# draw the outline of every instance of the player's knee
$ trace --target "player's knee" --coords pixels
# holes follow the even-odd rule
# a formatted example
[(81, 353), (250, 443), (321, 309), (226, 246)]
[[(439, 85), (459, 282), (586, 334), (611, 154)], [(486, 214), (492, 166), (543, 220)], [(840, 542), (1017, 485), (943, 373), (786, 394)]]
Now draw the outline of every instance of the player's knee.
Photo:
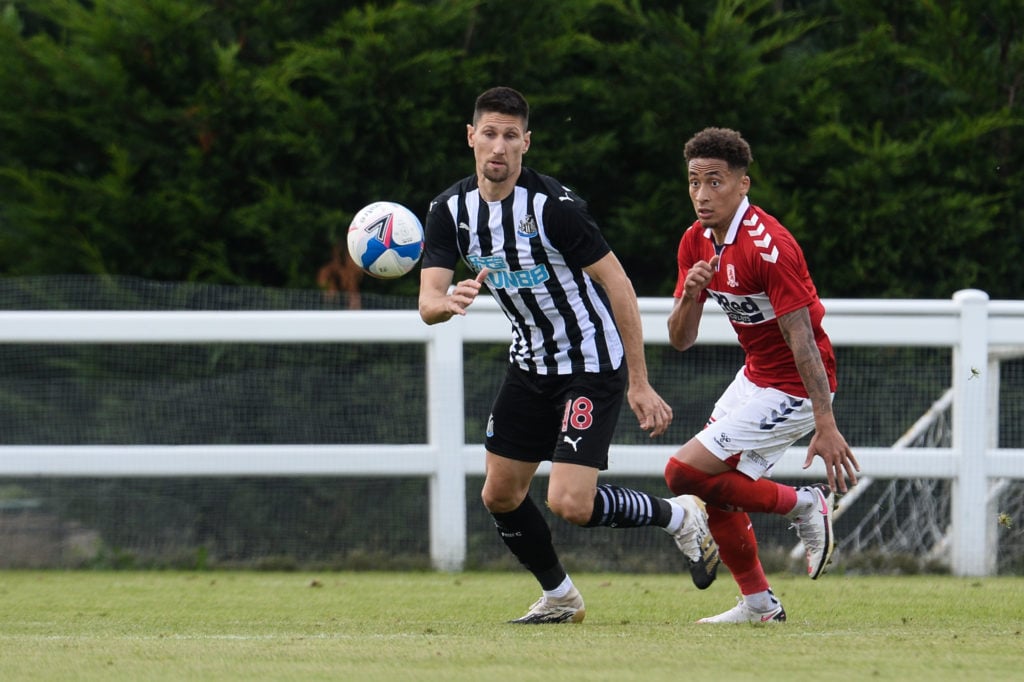
[(668, 460), (664, 472), (665, 479), (667, 486), (674, 495), (689, 494), (693, 494), (692, 468), (684, 464), (679, 460), (673, 457)]
[(529, 490), (520, 490), (499, 485), (493, 485), (485, 484), (481, 492), (481, 500), (485, 508), (491, 513), (508, 513), (516, 510), (522, 505)]
[(584, 526), (589, 523), (593, 510), (593, 500), (575, 500), (568, 496), (562, 496), (557, 498), (549, 497), (547, 501), (547, 505), (552, 512), (561, 518), (575, 525)]

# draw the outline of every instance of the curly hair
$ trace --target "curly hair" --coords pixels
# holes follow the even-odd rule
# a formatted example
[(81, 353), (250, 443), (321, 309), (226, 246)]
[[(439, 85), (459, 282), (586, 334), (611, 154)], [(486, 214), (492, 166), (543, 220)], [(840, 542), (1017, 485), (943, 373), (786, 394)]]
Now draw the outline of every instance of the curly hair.
[(697, 158), (706, 158), (724, 160), (731, 169), (747, 169), (753, 162), (750, 146), (737, 131), (726, 128), (709, 127), (697, 133), (684, 146), (684, 156), (687, 163), (691, 160)]

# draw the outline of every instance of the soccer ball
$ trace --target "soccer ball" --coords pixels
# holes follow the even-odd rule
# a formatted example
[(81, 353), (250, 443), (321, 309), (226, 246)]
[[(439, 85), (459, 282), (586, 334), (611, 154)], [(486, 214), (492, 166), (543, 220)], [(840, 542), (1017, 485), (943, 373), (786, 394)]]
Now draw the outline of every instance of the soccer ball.
[(387, 201), (378, 201), (365, 206), (356, 213), (348, 229), (347, 238), (348, 251), (354, 262), (368, 274), (377, 278), (392, 279), (406, 274), (414, 268), (422, 255), (424, 244), (424, 235), (421, 222), (410, 210), (398, 203)]

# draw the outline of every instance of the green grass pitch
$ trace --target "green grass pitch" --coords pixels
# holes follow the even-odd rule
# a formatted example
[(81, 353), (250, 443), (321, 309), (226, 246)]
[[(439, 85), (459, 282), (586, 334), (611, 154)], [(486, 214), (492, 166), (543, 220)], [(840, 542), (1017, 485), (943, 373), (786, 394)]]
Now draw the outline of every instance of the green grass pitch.
[(1011, 680), (1024, 674), (1024, 577), (968, 579), (943, 576), (871, 577), (828, 575), (817, 581), (784, 573), (770, 578), (789, 615), (789, 622), (775, 626), (695, 625), (693, 620), (731, 608), (738, 593), (727, 572), (706, 592), (694, 589), (686, 575), (575, 574), (587, 605), (586, 622), (576, 625), (516, 626), (504, 622), (522, 614), (540, 593), (528, 573), (345, 573), (0, 571), (0, 680), (309, 680), (566, 681), (812, 680)]

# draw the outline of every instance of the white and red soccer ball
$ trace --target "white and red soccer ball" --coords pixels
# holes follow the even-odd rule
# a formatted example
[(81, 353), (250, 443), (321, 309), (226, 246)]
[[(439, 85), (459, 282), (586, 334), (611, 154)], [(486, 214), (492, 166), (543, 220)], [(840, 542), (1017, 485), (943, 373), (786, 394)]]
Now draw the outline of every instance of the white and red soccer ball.
[(348, 229), (347, 244), (350, 256), (368, 275), (384, 279), (392, 279), (407, 274), (417, 265), (423, 252), (424, 234), (421, 222), (410, 210), (398, 203), (387, 201), (378, 201), (365, 206), (356, 213)]

